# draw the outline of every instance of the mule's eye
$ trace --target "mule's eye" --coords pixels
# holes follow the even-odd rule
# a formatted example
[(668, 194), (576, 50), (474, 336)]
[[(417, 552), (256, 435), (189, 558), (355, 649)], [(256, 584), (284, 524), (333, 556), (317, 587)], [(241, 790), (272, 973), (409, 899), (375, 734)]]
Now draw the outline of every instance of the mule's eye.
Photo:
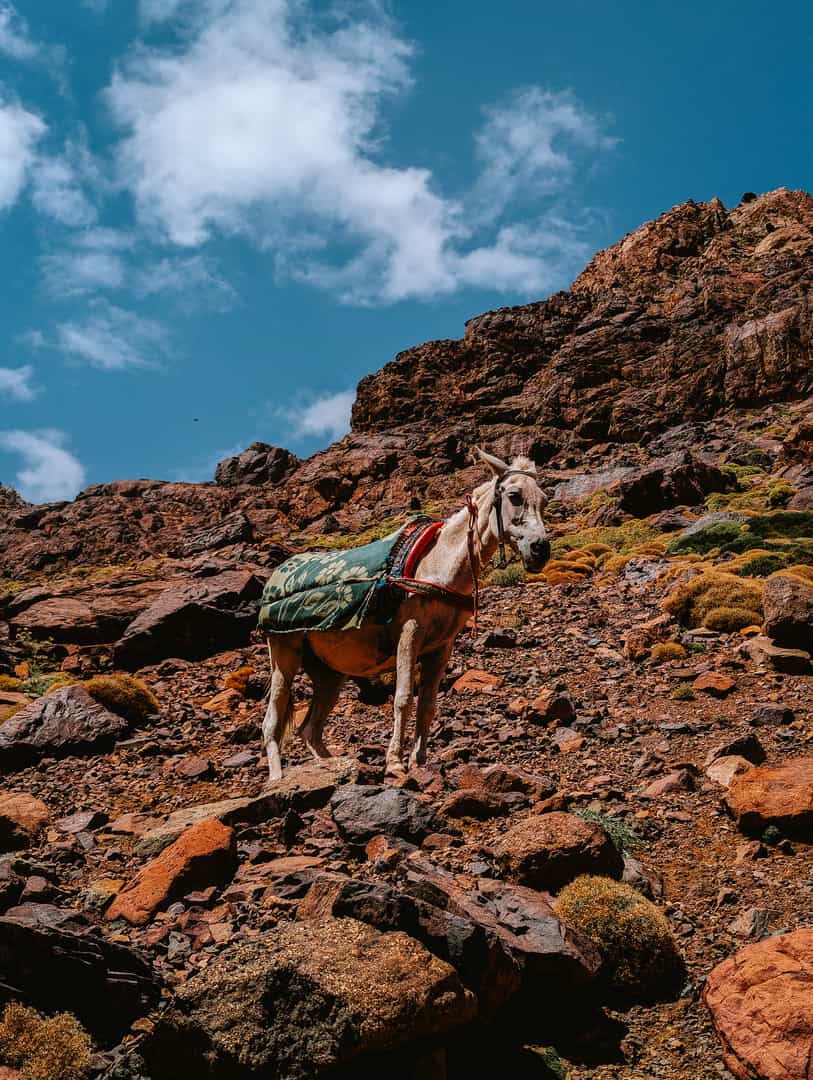
[(508, 498), (512, 505), (518, 507), (523, 505), (523, 497), (520, 492), (516, 491), (507, 492)]

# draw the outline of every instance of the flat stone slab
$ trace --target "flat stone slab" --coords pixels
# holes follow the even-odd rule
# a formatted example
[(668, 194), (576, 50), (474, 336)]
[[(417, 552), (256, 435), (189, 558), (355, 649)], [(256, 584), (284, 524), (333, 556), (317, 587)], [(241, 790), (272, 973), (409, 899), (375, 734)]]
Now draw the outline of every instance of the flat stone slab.
[(735, 817), (742, 832), (751, 836), (758, 836), (771, 824), (784, 833), (806, 839), (813, 839), (813, 757), (803, 757), (790, 760), (779, 766), (761, 766), (750, 769), (733, 778), (724, 799)]

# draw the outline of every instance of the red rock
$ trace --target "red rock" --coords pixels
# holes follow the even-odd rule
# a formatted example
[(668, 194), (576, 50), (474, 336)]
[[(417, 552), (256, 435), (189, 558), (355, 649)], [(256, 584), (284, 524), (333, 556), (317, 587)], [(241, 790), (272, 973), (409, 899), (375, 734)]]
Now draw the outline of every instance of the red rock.
[(210, 778), (213, 774), (213, 769), (212, 762), (206, 758), (194, 756), (183, 758), (175, 767), (175, 772), (179, 775), (187, 779), (197, 780), (206, 778)]
[(51, 819), (51, 813), (47, 805), (39, 799), (22, 792), (0, 792), (0, 853), (26, 848)]
[(707, 977), (703, 996), (723, 1046), (725, 1066), (740, 1080), (810, 1080), (813, 1055), (813, 994), (809, 991), (813, 981), (813, 929), (802, 929), (747, 946), (715, 967)]
[(519, 884), (541, 890), (557, 891), (580, 874), (595, 874), (619, 879), (623, 872), (623, 859), (603, 829), (598, 825), (568, 813), (554, 811), (524, 819), (504, 832), (491, 851), (506, 867), (508, 876)]
[(710, 671), (702, 674), (697, 677), (692, 684), (693, 688), (698, 691), (706, 693), (712, 696), (721, 698), (727, 696), (736, 686), (735, 680), (730, 677), (717, 672)]
[(694, 779), (689, 769), (678, 769), (654, 781), (641, 793), (641, 797), (653, 799), (672, 794), (682, 793), (694, 790)]
[(725, 796), (725, 801), (737, 820), (740, 829), (748, 835), (759, 836), (767, 826), (773, 825), (785, 833), (803, 838), (813, 838), (813, 756), (790, 760), (779, 766), (758, 766), (734, 778)]
[(576, 717), (576, 711), (572, 699), (568, 694), (543, 689), (530, 703), (530, 715), (537, 721), (543, 723), (551, 723), (555, 721), (565, 725), (569, 723)]
[(445, 798), (440, 806), (440, 811), (450, 818), (474, 818), (482, 820), (507, 814), (509, 809), (504, 797), (482, 788), (467, 788), (453, 793)]
[(233, 871), (235, 863), (235, 840), (233, 830), (214, 819), (207, 819), (190, 828), (142, 869), (136, 876), (116, 897), (106, 914), (108, 920), (123, 918), (134, 925), (144, 925), (159, 908), (172, 900), (197, 889), (203, 889), (212, 884), (222, 885)]
[(504, 682), (504, 677), (476, 669), (469, 669), (453, 683), (452, 689), (457, 692), (471, 691), (480, 692), (491, 692), (501, 687)]

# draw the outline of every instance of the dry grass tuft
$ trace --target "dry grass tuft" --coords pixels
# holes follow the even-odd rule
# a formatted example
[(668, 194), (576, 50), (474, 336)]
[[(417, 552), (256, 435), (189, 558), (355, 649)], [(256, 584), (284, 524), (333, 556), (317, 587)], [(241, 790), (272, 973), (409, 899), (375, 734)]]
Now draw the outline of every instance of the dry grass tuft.
[(234, 689), (244, 697), (250, 680), (255, 673), (251, 666), (243, 666), (231, 672), (224, 678), (223, 685), (227, 689)]
[(683, 968), (679, 950), (667, 919), (655, 906), (629, 885), (602, 877), (580, 876), (559, 894), (556, 905), (558, 913), (563, 920), (581, 931), (595, 943), (604, 961), (605, 977), (611, 990), (627, 999), (650, 1000), (672, 989)]
[(731, 574), (713, 570), (700, 574), (677, 586), (666, 598), (663, 604), (664, 609), (675, 616), (683, 623), (691, 627), (707, 626), (706, 620), (714, 609), (745, 609), (757, 618), (750, 617), (750, 622), (762, 622), (762, 585), (754, 579), (743, 579)]
[(686, 650), (680, 643), (672, 641), (658, 643), (652, 646), (650, 655), (653, 660), (658, 663), (663, 663), (675, 660), (684, 659), (687, 655)]
[(760, 624), (762, 620), (762, 614), (744, 607), (736, 606), (728, 607), (724, 606), (712, 609), (704, 618), (703, 625), (708, 629), (724, 633), (735, 633), (745, 628)]
[(4, 674), (0, 676), (0, 690), (15, 692), (19, 690), (22, 684), (22, 680), (14, 676)]
[(111, 711), (133, 723), (141, 722), (147, 717), (160, 711), (160, 702), (143, 681), (124, 673), (115, 673), (110, 675), (102, 675), (96, 676), (81, 684), (90, 696)]
[(91, 1069), (92, 1041), (75, 1016), (69, 1013), (61, 1013), (49, 1018), (44, 1017), (33, 1009), (18, 1002), (11, 1002), (6, 1007), (0, 1020), (0, 1058), (10, 1066), (20, 1067), (27, 1080), (82, 1080)]

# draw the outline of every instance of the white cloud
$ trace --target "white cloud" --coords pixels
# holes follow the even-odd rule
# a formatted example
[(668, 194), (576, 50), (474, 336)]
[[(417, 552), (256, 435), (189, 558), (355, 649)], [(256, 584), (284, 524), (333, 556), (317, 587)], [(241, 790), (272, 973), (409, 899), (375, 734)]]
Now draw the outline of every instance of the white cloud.
[(0, 99), (0, 210), (7, 209), (15, 203), (22, 189), (28, 171), (34, 159), (36, 142), (45, 134), (46, 125), (39, 117), (15, 103), (4, 103)]
[(76, 166), (66, 157), (50, 157), (42, 156), (37, 159), (32, 168), (32, 202), (38, 212), (72, 228), (92, 225), (96, 219), (96, 210), (82, 189)]
[(124, 261), (117, 253), (108, 251), (80, 250), (76, 251), (68, 250), (56, 254), (43, 256), (40, 261), (45, 285), (49, 292), (56, 296), (71, 296), (103, 289), (118, 289), (124, 284), (126, 271)]
[(39, 53), (38, 45), (31, 39), (26, 23), (19, 16), (10, 3), (0, 3), (0, 51), (13, 59), (22, 61), (31, 60), (37, 57)]
[(154, 262), (148, 261), (133, 274), (133, 287), (138, 295), (146, 297), (157, 295), (165, 296), (176, 295), (182, 308), (199, 307), (203, 302), (211, 310), (224, 311), (234, 307), (238, 300), (237, 291), (219, 273), (212, 260), (200, 255), (182, 257), (163, 257)]
[(66, 500), (74, 497), (84, 484), (85, 471), (79, 460), (64, 447), (65, 437), (63, 433), (55, 430), (35, 431), (8, 430), (0, 432), (0, 449), (19, 455), (23, 458), (23, 466), (16, 474), (15, 485), (25, 499), (36, 503)]
[(169, 342), (167, 332), (160, 324), (127, 311), (105, 301), (97, 301), (87, 319), (62, 322), (57, 327), (55, 340), (49, 343), (49, 347), (59, 350), (69, 358), (107, 371), (156, 366), (168, 352)]
[[(210, 0), (191, 6), (169, 0), (142, 0), (142, 17), (156, 19), (182, 13), (181, 34), (175, 47), (137, 47), (114, 76), (107, 95), (114, 118), (125, 134), (116, 152), (120, 177), (135, 197), (140, 221), (179, 246), (196, 247), (216, 232), (243, 233), (274, 255), (277, 269), (336, 292), (346, 301), (365, 302), (434, 296), (482, 279), (489, 258), (499, 265), (499, 287), (529, 293), (561, 268), (561, 255), (545, 266), (555, 239), (550, 230), (534, 245), (511, 221), (497, 221), (504, 208), (521, 193), (532, 202), (559, 189), (569, 173), (570, 150), (606, 150), (599, 123), (572, 97), (530, 88), (489, 114), (475, 145), (483, 176), (473, 190), (454, 196), (441, 193), (429, 169), (383, 164), (382, 108), (409, 88), (410, 46), (371, 2), (368, 15), (339, 20), (333, 8), (320, 21), (298, 0)], [(330, 248), (351, 253), (343, 262), (328, 261)]]
[(321, 396), (302, 408), (299, 414), (293, 416), (294, 430), (297, 437), (312, 437), (329, 436), (333, 439), (339, 439), (349, 431), (351, 410), (355, 397), (355, 391), (349, 390)]
[(475, 137), (476, 153), (482, 169), (475, 191), (475, 200), (487, 217), (496, 216), (516, 197), (530, 193), (538, 195), (557, 191), (575, 166), (574, 152), (582, 150), (600, 151), (612, 149), (618, 141), (607, 136), (596, 117), (589, 113), (571, 93), (545, 91), (536, 85), (514, 93), (506, 103), (485, 109), (485, 123)]
[(34, 370), (29, 364), (18, 368), (10, 368), (0, 367), (0, 395), (4, 394), (17, 401), (26, 402), (33, 400), (37, 392), (32, 382)]

